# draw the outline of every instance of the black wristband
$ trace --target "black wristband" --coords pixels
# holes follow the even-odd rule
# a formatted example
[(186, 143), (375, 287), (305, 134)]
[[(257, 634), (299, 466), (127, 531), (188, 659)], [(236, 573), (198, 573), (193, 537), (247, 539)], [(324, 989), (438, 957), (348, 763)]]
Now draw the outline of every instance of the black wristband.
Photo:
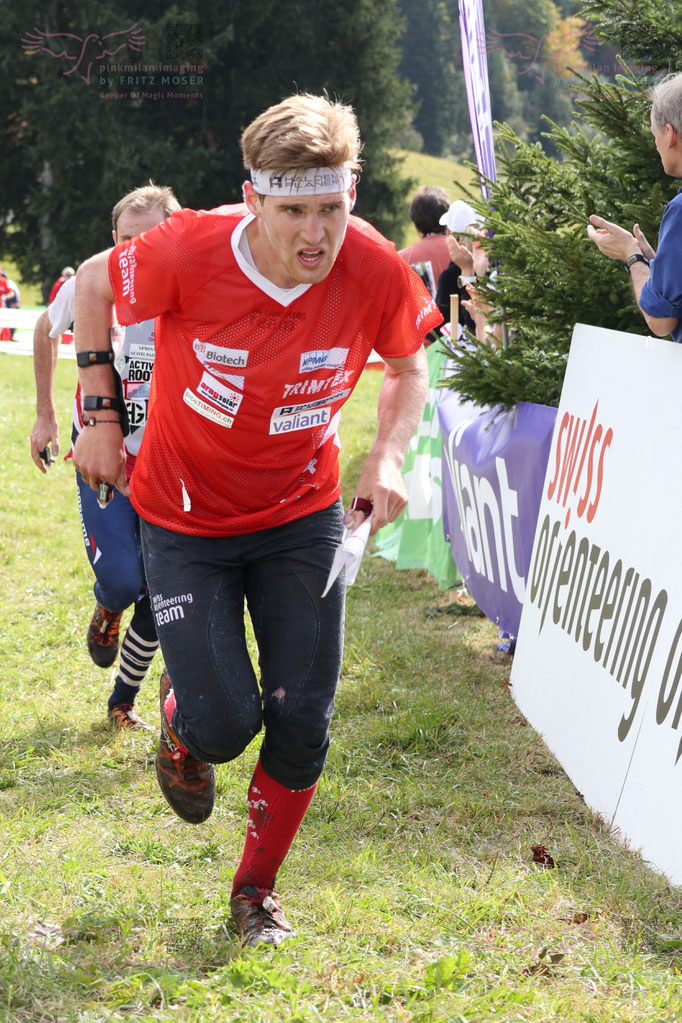
[(117, 397), (85, 395), (83, 402), (83, 407), (84, 411), (108, 410), (121, 413), (125, 407), (123, 401)]
[(113, 363), (115, 358), (114, 353), (111, 349), (104, 351), (86, 351), (78, 352), (76, 356), (77, 365), (80, 367), (87, 367), (92, 365), (101, 364)]
[(632, 266), (635, 262), (642, 262), (649, 266), (649, 261), (643, 254), (639, 253), (635, 253), (628, 257), (624, 262), (625, 269), (629, 273)]

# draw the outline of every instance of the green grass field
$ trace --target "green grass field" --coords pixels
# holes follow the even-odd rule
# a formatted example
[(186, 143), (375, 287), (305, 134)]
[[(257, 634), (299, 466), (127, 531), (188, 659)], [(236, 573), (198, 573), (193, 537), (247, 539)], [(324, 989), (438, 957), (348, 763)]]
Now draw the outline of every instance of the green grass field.
[[(83, 639), (93, 606), (91, 573), (83, 550), (72, 469), (60, 460), (44, 478), (29, 460), (27, 438), (34, 418), (31, 360), (1, 354), (2, 464), (0, 736), (0, 1019), (4, 1023), (233, 1023), (318, 1023), (324, 1021), (507, 1023), (530, 1021), (649, 1023), (682, 1019), (682, 896), (611, 837), (607, 826), (593, 815), (508, 696), (509, 659), (495, 651), (496, 630), (484, 619), (452, 614), (456, 593), (442, 593), (424, 572), (398, 572), (381, 558), (365, 558), (357, 584), (349, 590), (346, 650), (327, 770), (278, 882), (288, 915), (300, 935), (277, 950), (240, 949), (227, 911), (231, 879), (243, 842), (246, 792), (259, 741), (237, 762), (219, 767), (216, 810), (207, 824), (194, 828), (175, 818), (159, 793), (154, 772), (155, 736), (110, 734), (104, 721), (110, 674), (94, 667)], [(380, 374), (368, 370), (345, 412), (342, 455), (345, 487), (348, 496), (370, 443)], [(74, 363), (58, 363), (57, 392), (63, 447), (66, 451)], [(139, 700), (142, 716), (156, 723), (160, 656)], [(553, 870), (534, 864), (531, 846), (544, 844), (556, 863)]]

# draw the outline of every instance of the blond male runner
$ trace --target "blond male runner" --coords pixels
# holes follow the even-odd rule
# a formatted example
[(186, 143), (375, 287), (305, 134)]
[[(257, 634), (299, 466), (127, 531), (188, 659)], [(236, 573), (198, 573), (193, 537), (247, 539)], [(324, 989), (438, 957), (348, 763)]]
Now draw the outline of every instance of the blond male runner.
[[(377, 434), (355, 490), (360, 506), (348, 518), (357, 523), (373, 504), (375, 529), (396, 518), (407, 501), (400, 468), (406, 446), (420, 418), (428, 381), (422, 338), (442, 320), (425, 288), (394, 248), (368, 224), (352, 216), (361, 143), (353, 109), (317, 96), (297, 95), (266, 110), (243, 133), (241, 144), (249, 178), (244, 185), (244, 203), (201, 212), (183, 211), (131, 243), (93, 257), (77, 273), (77, 350), (104, 346), (114, 300), (121, 323), (156, 315), (157, 349), (149, 422), (132, 482), (132, 500), (141, 517), (145, 565), (167, 670), (161, 678), (162, 727), (156, 771), (165, 797), (178, 815), (195, 824), (208, 818), (214, 802), (214, 765), (237, 757), (264, 726), (264, 736), (248, 795), (248, 822), (243, 856), (234, 878), (230, 910), (244, 944), (278, 944), (292, 933), (274, 889), (277, 872), (295, 837), (323, 769), (341, 661), (345, 586), (342, 578), (321, 598), (342, 530), (337, 431), (340, 408), (352, 392), (373, 347), (387, 365), (379, 399)], [(82, 432), (75, 450), (75, 463), (94, 489), (104, 480), (127, 495), (121, 432), (113, 422)], [(80, 371), (84, 390), (89, 395), (110, 395), (110, 377), (97, 365)], [(260, 683), (246, 651), (243, 619), (246, 599), (259, 649)]]

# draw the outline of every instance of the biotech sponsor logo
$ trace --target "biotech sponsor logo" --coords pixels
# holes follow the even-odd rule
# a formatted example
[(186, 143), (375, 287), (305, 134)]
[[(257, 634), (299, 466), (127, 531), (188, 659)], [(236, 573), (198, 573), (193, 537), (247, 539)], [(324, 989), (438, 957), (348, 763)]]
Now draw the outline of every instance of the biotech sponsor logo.
[(205, 372), (202, 377), (197, 390), (200, 395), (209, 400), (218, 406), (224, 411), (234, 416), (237, 412), (243, 399), (243, 394), (226, 387), (223, 384), (210, 374)]
[(246, 368), (249, 354), (248, 350), (233, 349), (223, 348), (195, 338), (193, 342), (193, 349), (199, 361), (210, 370), (214, 366), (240, 369)]
[(318, 379), (310, 377), (302, 381), (298, 381), (294, 383), (285, 383), (283, 390), (283, 397), (288, 398), (294, 395), (299, 395), (304, 396), (333, 391), (338, 387), (344, 387), (350, 380), (352, 375), (352, 371), (346, 370), (338, 370), (333, 376), (325, 379)]
[(213, 406), (202, 400), (188, 388), (184, 391), (183, 401), (196, 412), (200, 415), (218, 424), (227, 428), (231, 428), (234, 422), (234, 417), (223, 413)]
[(331, 368), (338, 369), (345, 365), (350, 350), (346, 348), (333, 348), (328, 350), (320, 350), (305, 352), (301, 354), (300, 361), (300, 373), (306, 373), (325, 368)]
[(156, 594), (152, 600), (152, 607), (155, 620), (157, 625), (164, 625), (173, 623), (185, 617), (184, 605), (193, 604), (193, 594), (189, 593), (166, 598), (161, 594)]
[(136, 302), (134, 287), (135, 267), (136, 268), (135, 244), (131, 244), (128, 248), (119, 253), (118, 260), (119, 267), (122, 285), (122, 297), (128, 300), (129, 304), (135, 304)]

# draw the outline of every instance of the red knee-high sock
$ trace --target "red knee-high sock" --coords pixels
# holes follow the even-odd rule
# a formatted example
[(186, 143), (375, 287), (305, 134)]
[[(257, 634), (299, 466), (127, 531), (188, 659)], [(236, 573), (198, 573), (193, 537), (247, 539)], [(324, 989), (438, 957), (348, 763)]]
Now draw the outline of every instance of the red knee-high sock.
[(259, 759), (250, 784), (247, 801), (249, 812), (247, 831), (242, 859), (234, 878), (232, 894), (245, 886), (273, 889), (277, 872), (291, 846), (315, 791), (317, 784), (303, 790), (292, 790), (280, 784), (266, 774)]

